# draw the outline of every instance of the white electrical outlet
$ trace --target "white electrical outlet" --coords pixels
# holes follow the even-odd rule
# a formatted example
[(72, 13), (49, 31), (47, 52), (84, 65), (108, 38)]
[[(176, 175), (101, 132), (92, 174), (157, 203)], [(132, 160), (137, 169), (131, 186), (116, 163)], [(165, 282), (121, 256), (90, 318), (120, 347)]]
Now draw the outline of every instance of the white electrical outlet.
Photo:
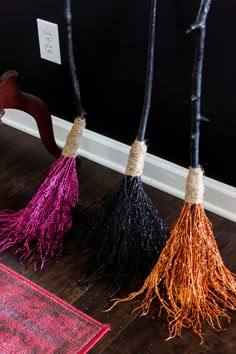
[(58, 25), (41, 19), (37, 19), (38, 34), (39, 40), (40, 54), (41, 58), (51, 61), (58, 64), (61, 64), (60, 46), (59, 42)]

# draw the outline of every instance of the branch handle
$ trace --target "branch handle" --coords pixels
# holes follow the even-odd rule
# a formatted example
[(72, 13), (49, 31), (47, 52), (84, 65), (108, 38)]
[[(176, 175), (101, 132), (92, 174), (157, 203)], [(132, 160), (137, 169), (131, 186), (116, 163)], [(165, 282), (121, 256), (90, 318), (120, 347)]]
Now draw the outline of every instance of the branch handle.
[(72, 31), (72, 15), (71, 4), (72, 0), (65, 0), (65, 20), (67, 28), (67, 36), (68, 52), (70, 71), (75, 99), (76, 101), (77, 114), (80, 118), (81, 119), (85, 119), (86, 112), (85, 111), (82, 105), (81, 98), (80, 87), (75, 63), (74, 54), (73, 42)]
[(155, 41), (156, 20), (157, 6), (157, 0), (152, 0), (151, 7), (150, 21), (149, 30), (148, 56), (147, 62), (146, 81), (144, 101), (140, 123), (137, 138), (138, 141), (144, 141), (147, 123), (150, 110), (152, 91), (153, 84), (154, 68)]
[(202, 75), (204, 55), (207, 17), (210, 9), (211, 0), (201, 0), (200, 7), (195, 21), (190, 27), (187, 31), (187, 33), (194, 31), (196, 31), (196, 43), (195, 56), (192, 77), (192, 85), (191, 108), (191, 125), (190, 148), (190, 163), (191, 167), (196, 168), (200, 168), (199, 159), (199, 147), (200, 133), (201, 111), (201, 93)]

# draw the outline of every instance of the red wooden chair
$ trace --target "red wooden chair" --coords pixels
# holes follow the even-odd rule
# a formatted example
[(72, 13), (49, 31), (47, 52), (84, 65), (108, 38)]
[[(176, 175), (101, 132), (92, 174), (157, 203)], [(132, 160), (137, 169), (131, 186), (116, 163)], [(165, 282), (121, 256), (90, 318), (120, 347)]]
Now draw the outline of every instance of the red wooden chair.
[(38, 129), (41, 140), (45, 147), (50, 153), (56, 157), (58, 157), (61, 155), (61, 151), (56, 144), (54, 137), (52, 123), (52, 119), (46, 104), (42, 100), (35, 96), (23, 92), (18, 89), (17, 84), (17, 75), (18, 77), (17, 71), (11, 70), (5, 72), (0, 78), (0, 122), (1, 124), (1, 119), (4, 115), (4, 109), (8, 108), (21, 110), (31, 115), (35, 120), (37, 124)]

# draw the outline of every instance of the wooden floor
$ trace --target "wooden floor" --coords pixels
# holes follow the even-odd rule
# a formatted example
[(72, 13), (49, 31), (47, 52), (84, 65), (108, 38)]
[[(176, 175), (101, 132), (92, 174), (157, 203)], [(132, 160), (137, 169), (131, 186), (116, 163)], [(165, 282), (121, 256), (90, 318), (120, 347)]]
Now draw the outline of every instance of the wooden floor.
[[(44, 270), (35, 272), (31, 265), (22, 266), (12, 251), (0, 255), (0, 261), (9, 267), (22, 274), (44, 288), (100, 321), (111, 325), (111, 331), (100, 340), (90, 353), (123, 354), (132, 354), (171, 353), (175, 354), (216, 353), (236, 353), (236, 313), (231, 313), (232, 320), (229, 325), (223, 321), (227, 330), (222, 332), (216, 332), (204, 326), (205, 339), (204, 344), (199, 345), (199, 338), (189, 330), (183, 330), (183, 337), (165, 342), (168, 335), (167, 326), (164, 314), (158, 318), (158, 307), (152, 306), (150, 314), (145, 317), (130, 314), (133, 304), (129, 303), (122, 304), (107, 314), (101, 311), (109, 306), (109, 286), (104, 282), (100, 282), (87, 289), (79, 288), (78, 283), (78, 273), (88, 256), (85, 255), (78, 257), (75, 246), (72, 240), (67, 240), (64, 245), (64, 254), (58, 263), (47, 264)], [(41, 144), (40, 140), (9, 127), (5, 126), (0, 129), (0, 209), (10, 208), (15, 210), (24, 207), (28, 202), (46, 176), (49, 168), (54, 160)], [(82, 158), (79, 168), (79, 177), (81, 194), (80, 203), (82, 208), (88, 205), (94, 200), (101, 197), (112, 189), (122, 177), (122, 175)], [(211, 213), (207, 213), (212, 223), (218, 245), (225, 263), (230, 270), (236, 272), (236, 224)], [(182, 204), (181, 200), (145, 185), (146, 190), (159, 210), (166, 223), (171, 226), (179, 214)], [(127, 290), (122, 290), (121, 295), (127, 294)]]

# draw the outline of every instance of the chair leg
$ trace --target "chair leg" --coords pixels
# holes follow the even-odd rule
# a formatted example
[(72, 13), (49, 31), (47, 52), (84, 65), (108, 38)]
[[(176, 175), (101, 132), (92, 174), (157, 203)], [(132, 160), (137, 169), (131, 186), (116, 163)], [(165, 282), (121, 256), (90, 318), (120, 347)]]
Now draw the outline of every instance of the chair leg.
[(0, 78), (0, 119), (4, 114), (4, 109), (9, 108), (18, 109), (27, 113), (32, 116), (35, 120), (38, 128), (41, 140), (45, 147), (53, 156), (58, 157), (61, 155), (61, 151), (57, 145), (54, 136), (53, 132), (52, 119), (49, 111), (46, 104), (39, 98), (33, 95), (23, 92), (18, 89), (16, 80), (18, 75), (16, 71), (12, 70), (10, 71), (6, 71)]

